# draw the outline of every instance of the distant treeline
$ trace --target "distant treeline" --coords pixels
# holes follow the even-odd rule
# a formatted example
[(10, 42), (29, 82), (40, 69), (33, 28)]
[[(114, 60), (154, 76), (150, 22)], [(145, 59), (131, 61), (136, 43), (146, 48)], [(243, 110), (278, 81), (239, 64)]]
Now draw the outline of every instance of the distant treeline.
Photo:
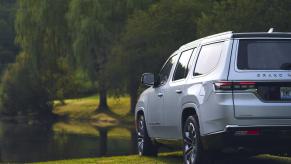
[(108, 94), (120, 95), (129, 94), (131, 98), (131, 107), (133, 112), (139, 93), (143, 89), (140, 85), (140, 75), (144, 72), (152, 72), (157, 73), (167, 57), (181, 45), (207, 35), (230, 30), (237, 32), (266, 31), (271, 27), (279, 31), (291, 31), (291, 1), (287, 0), (147, 0), (27, 0), (13, 1), (9, 0), (0, 0), (0, 69), (6, 68), (2, 76), (0, 91), (1, 113), (10, 115), (25, 114), (51, 115), (54, 100), (63, 100), (68, 97), (78, 96), (95, 92), (99, 94), (100, 104), (98, 108), (102, 111), (108, 110), (107, 99)]

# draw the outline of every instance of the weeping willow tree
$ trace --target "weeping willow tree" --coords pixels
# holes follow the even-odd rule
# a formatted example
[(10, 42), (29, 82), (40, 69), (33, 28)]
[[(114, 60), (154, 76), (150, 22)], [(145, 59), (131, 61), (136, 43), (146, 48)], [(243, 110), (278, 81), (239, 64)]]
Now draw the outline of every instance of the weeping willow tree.
[(107, 87), (105, 71), (103, 66), (107, 59), (106, 57), (108, 49), (109, 34), (104, 24), (105, 18), (100, 2), (97, 0), (89, 0), (85, 1), (79, 0), (72, 0), (70, 3), (68, 15), (68, 20), (73, 41), (72, 44), (74, 55), (80, 65), (88, 74), (90, 78), (93, 82), (97, 82), (99, 93), (100, 100), (99, 105), (99, 110), (107, 110), (108, 108), (106, 94), (107, 96)]
[(3, 71), (9, 63), (13, 63), (15, 61), (15, 57), (18, 51), (17, 47), (14, 43), (14, 39), (15, 35), (14, 26), (15, 13), (16, 5), (16, 0), (10, 0), (8, 1), (0, 1), (0, 37), (0, 75), (1, 77)]
[[(68, 9), (68, 0), (26, 0), (24, 1), (18, 1), (18, 7), (16, 15), (15, 27), (16, 31), (16, 42), (20, 47), (23, 55), (19, 57), (17, 63), (11, 66), (6, 73), (6, 78), (3, 79), (3, 94), (2, 98), (5, 109), (17, 108), (19, 111), (26, 110), (25, 107), (29, 108), (27, 111), (39, 113), (51, 113), (53, 99), (63, 99), (63, 91), (68, 85), (70, 81), (68, 73), (69, 69), (67, 62), (67, 58), (69, 54), (70, 41), (68, 35), (68, 30), (65, 16)], [(15, 80), (22, 81), (28, 85), (21, 85), (21, 82), (16, 83)], [(37, 97), (41, 97), (44, 98), (40, 101)], [(14, 96), (18, 94), (17, 90), (22, 95)], [(14, 107), (16, 103), (20, 107)], [(36, 105), (28, 105), (26, 104), (38, 104)], [(12, 88), (18, 88), (15, 90)]]
[(202, 3), (198, 0), (177, 0), (173, 1), (161, 0), (150, 6), (147, 10), (141, 11), (136, 11), (134, 15), (130, 17), (123, 33), (121, 37), (120, 42), (116, 43), (113, 49), (112, 64), (111, 63), (112, 72), (115, 76), (115, 81), (117, 81), (124, 86), (126, 86), (126, 92), (130, 95), (131, 101), (131, 113), (133, 114), (135, 110), (135, 106), (137, 101), (140, 87), (140, 78), (142, 73), (149, 72), (158, 73), (163, 63), (170, 55), (174, 51), (181, 45), (194, 40), (197, 38), (197, 18), (200, 17), (203, 6), (207, 6), (210, 0), (206, 0)]
[(97, 84), (99, 96), (99, 111), (104, 111), (108, 112), (107, 97), (108, 90), (112, 85), (112, 81), (109, 80), (107, 67), (106, 66), (114, 42), (118, 41), (120, 34), (124, 27), (129, 14), (134, 10), (143, 8), (152, 1), (120, 0), (72, 0), (69, 7), (69, 11), (67, 15), (71, 34), (72, 34), (74, 56), (77, 62), (88, 74), (91, 80)]

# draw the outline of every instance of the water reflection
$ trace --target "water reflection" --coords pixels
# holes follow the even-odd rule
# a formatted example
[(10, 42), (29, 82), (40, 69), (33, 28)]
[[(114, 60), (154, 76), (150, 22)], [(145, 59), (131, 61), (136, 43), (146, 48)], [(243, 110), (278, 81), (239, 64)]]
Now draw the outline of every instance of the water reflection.
[(103, 127), (93, 126), (89, 123), (69, 122), (60, 122), (52, 124), (37, 124), (33, 125), (12, 123), (4, 122), (0, 122), (0, 162), (27, 162), (42, 161), (66, 159), (77, 158), (96, 157), (103, 156), (126, 155), (136, 153), (136, 136), (135, 131), (132, 127), (120, 126)]

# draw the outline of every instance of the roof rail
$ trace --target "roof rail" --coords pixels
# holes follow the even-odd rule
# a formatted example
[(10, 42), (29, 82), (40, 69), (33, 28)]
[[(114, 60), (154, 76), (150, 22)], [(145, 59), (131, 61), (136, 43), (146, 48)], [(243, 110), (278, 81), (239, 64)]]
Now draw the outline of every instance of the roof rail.
[(224, 32), (212, 35), (205, 37), (206, 38), (210, 38), (220, 36), (222, 35), (233, 34), (233, 31), (228, 31)]
[(233, 34), (233, 31), (226, 31), (228, 32), (224, 32), (212, 35), (204, 37), (205, 38), (201, 38), (197, 40), (195, 40), (191, 42), (185, 44), (181, 46), (180, 46), (179, 50), (180, 49), (192, 44), (192, 43), (200, 41), (204, 39), (208, 39), (213, 37), (217, 37), (223, 35), (228, 35)]

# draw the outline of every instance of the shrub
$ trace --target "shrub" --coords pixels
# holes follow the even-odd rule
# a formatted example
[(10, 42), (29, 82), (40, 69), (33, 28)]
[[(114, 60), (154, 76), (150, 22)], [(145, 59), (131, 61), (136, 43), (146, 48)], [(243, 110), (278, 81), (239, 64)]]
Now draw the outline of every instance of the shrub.
[(8, 67), (3, 76), (2, 81), (2, 92), (0, 96), (1, 100), (1, 113), (8, 115), (17, 115), (40, 114), (44, 114), (51, 113), (52, 105), (50, 102), (49, 94), (45, 87), (42, 86), (40, 78), (36, 74), (31, 68), (31, 64), (29, 59), (29, 55), (22, 53), (17, 57), (16, 62)]

